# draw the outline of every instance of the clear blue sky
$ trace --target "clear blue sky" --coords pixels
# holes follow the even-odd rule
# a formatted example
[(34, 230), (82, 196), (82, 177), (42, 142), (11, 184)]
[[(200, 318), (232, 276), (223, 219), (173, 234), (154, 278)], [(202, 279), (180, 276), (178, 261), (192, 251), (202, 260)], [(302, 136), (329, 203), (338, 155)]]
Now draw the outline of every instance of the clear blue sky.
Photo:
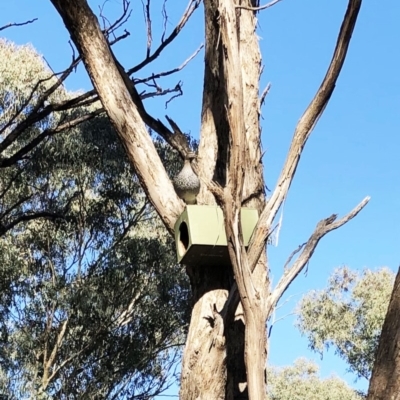
[[(364, 0), (347, 59), (332, 99), (306, 147), (285, 207), (279, 246), (270, 250), (271, 271), (275, 282), (279, 279), (283, 265), (291, 251), (308, 238), (318, 221), (334, 213), (343, 215), (369, 194), (372, 200), (358, 217), (339, 230), (331, 233), (321, 241), (309, 265), (308, 274), (299, 276), (285, 296), (297, 295), (276, 313), (278, 319), (291, 311), (302, 294), (311, 289), (323, 288), (329, 275), (336, 266), (347, 265), (354, 269), (389, 267), (395, 271), (400, 263), (400, 170), (399, 163), (400, 141), (400, 29), (400, 2), (393, 0), (382, 2)], [(347, 4), (346, 0), (284, 0), (273, 7), (261, 12), (259, 35), (265, 69), (262, 78), (262, 87), (271, 81), (272, 87), (263, 110), (263, 140), (266, 183), (273, 188), (290, 142), (295, 125), (319, 85), (331, 57), (339, 27)], [(71, 58), (67, 32), (49, 1), (14, 0), (0, 2), (0, 26), (10, 22), (19, 22), (37, 17), (38, 21), (28, 26), (9, 29), (0, 33), (19, 44), (30, 42), (44, 55), (55, 71), (64, 70)], [(178, 98), (165, 111), (164, 100), (151, 100), (146, 105), (154, 115), (161, 118), (167, 113), (185, 130), (196, 136), (199, 130), (203, 67), (203, 52), (181, 74), (164, 81), (166, 87), (183, 80), (184, 97)], [(293, 316), (277, 323), (273, 330), (270, 345), (270, 362), (276, 365), (291, 364), (298, 356), (310, 356), (320, 363), (323, 377), (335, 372), (353, 385), (355, 376), (346, 373), (346, 366), (330, 352), (323, 360), (308, 352), (307, 343), (293, 327)], [(152, 67), (137, 76), (142, 78), (146, 72), (157, 72), (178, 66), (203, 42), (203, 15), (200, 9), (173, 46), (169, 48)], [(135, 1), (133, 5), (133, 19), (124, 27), (132, 33), (130, 37), (116, 46), (116, 53), (126, 67), (132, 67), (144, 57), (145, 41), (141, 2)], [(82, 68), (66, 83), (69, 90), (90, 89), (90, 83)], [(186, 2), (171, 2), (167, 3), (171, 30), (178, 19)], [(119, 11), (121, 0), (111, 0), (106, 4), (105, 13), (111, 20)], [(154, 42), (156, 47), (159, 40), (161, 10), (155, 8), (154, 23)], [(98, 10), (99, 1), (91, 1), (94, 10)], [(366, 382), (358, 382), (356, 386), (365, 388)]]

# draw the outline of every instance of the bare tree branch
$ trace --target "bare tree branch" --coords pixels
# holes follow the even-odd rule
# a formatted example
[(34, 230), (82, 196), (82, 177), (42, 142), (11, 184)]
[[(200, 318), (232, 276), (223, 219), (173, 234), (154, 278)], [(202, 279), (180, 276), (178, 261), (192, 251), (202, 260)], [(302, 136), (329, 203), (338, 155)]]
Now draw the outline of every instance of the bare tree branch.
[(120, 41), (121, 40), (125, 39), (126, 37), (130, 36), (130, 32), (129, 32), (126, 30), (123, 31), (125, 32), (121, 35), (117, 37), (116, 37), (111, 41), (109, 41), (110, 46), (111, 46)]
[(134, 84), (125, 71), (112, 52), (111, 52), (119, 71), (133, 101), (136, 106), (140, 116), (145, 124), (151, 129), (158, 133), (171, 147), (178, 151), (182, 159), (191, 151), (190, 147), (186, 138), (184, 135), (177, 135), (172, 132), (159, 120), (154, 118), (149, 114), (147, 112)]
[(108, 35), (109, 34), (113, 32), (119, 28), (124, 24), (125, 24), (130, 17), (133, 10), (129, 10), (130, 2), (131, 1), (125, 0), (122, 3), (123, 11), (120, 17), (112, 24), (110, 26), (107, 30)]
[(267, 315), (269, 316), (283, 294), (287, 289), (291, 283), (297, 276), (309, 261), (315, 250), (321, 238), (325, 236), (328, 233), (342, 226), (352, 219), (366, 206), (370, 199), (370, 197), (366, 197), (350, 212), (342, 218), (336, 221), (337, 216), (335, 214), (323, 220), (318, 223), (315, 230), (306, 243), (302, 252), (290, 268), (285, 270), (284, 273), (272, 293), (268, 300), (267, 309)]
[[(43, 108), (45, 102), (51, 94), (55, 92), (70, 74), (76, 66), (80, 62), (80, 58), (74, 58), (69, 66), (66, 70), (61, 73), (61, 75), (54, 84), (50, 86), (47, 90), (40, 94), (35, 106), (34, 106), (26, 119), (19, 124), (19, 129), (15, 129), (8, 135), (4, 139), (0, 144), (0, 152), (1, 152), (8, 148), (23, 131), (27, 128), (32, 125), (32, 120), (35, 120), (35, 116), (39, 116), (43, 113), (38, 111)], [(39, 84), (36, 84), (34, 90), (37, 90)], [(49, 78), (49, 79), (55, 76), (60, 74), (55, 74)], [(40, 120), (44, 117), (40, 117), (36, 121)], [(32, 116), (32, 119), (30, 120), (29, 116)], [(31, 96), (34, 94), (32, 92)]]
[[(284, 273), (273, 292), (268, 298), (267, 313), (268, 319), (271, 314), (275, 306), (290, 284), (297, 276), (308, 262), (316, 248), (319, 241), (325, 235), (333, 230), (337, 229), (352, 219), (366, 206), (371, 197), (367, 197), (349, 213), (339, 220), (335, 222), (337, 216), (333, 215), (319, 222), (314, 232), (306, 243), (301, 245), (291, 253), (284, 267)], [(225, 327), (235, 314), (237, 306), (239, 305), (240, 299), (236, 282), (231, 289), (227, 300), (221, 313)], [(290, 269), (286, 269), (291, 260), (303, 247), (302, 252)]]
[(250, 267), (253, 270), (264, 248), (270, 229), (272, 223), (282, 203), (286, 197), (297, 168), (304, 147), (311, 133), (319, 118), (322, 114), (333, 92), (342, 67), (343, 66), (353, 31), (361, 5), (361, 0), (349, 0), (348, 7), (344, 17), (337, 41), (336, 47), (329, 67), (321, 85), (310, 104), (297, 124), (289, 151), (276, 186), (259, 219), (248, 250)]
[(0, 237), (10, 230), (18, 224), (22, 222), (25, 222), (30, 221), (36, 219), (43, 218), (51, 220), (61, 219), (65, 219), (65, 216), (63, 214), (41, 211), (42, 212), (38, 212), (30, 214), (26, 214), (22, 215), (17, 218), (16, 218), (11, 222), (9, 224), (5, 225), (0, 224)]
[(27, 22), (17, 23), (10, 23), (1, 27), (0, 26), (0, 31), (4, 30), (11, 27), (15, 27), (27, 25), (32, 23), (38, 20), (38, 18), (34, 18), (34, 19), (26, 21)]
[[(110, 22), (103, 12), (106, 4), (109, 0), (105, 0), (103, 4), (99, 8), (100, 12), (99, 16), (103, 21), (103, 32), (107, 38), (111, 35), (118, 29), (126, 23), (131, 16), (132, 10), (129, 10), (130, 2), (131, 1), (123, 0), (122, 5), (122, 12), (120, 17), (116, 19), (113, 23)], [(106, 23), (108, 23), (110, 27), (106, 28)]]
[(141, 79), (134, 79), (133, 81), (135, 85), (140, 83), (144, 83), (151, 80), (156, 79), (170, 75), (180, 71), (193, 59), (194, 59), (204, 46), (202, 43), (199, 48), (188, 58), (179, 66), (171, 70), (163, 72), (157, 74), (153, 74), (149, 77)]
[(150, 56), (152, 41), (153, 40), (152, 35), (152, 25), (150, 9), (150, 0), (146, 0), (146, 5), (143, 0), (142, 0), (143, 10), (145, 22), (147, 30), (147, 34), (146, 55), (146, 59)]
[(256, 7), (252, 7), (241, 5), (236, 4), (236, 8), (248, 10), (253, 11), (260, 11), (268, 8), (280, 2), (282, 0), (272, 0), (272, 1), (262, 6)]
[(92, 119), (100, 114), (105, 112), (104, 109), (99, 109), (92, 112), (69, 121), (63, 123), (54, 128), (44, 130), (41, 134), (34, 138), (34, 139), (11, 156), (6, 158), (0, 158), (0, 168), (9, 167), (14, 164), (21, 159), (45, 139), (55, 134), (68, 129), (75, 127), (84, 122)]
[(288, 267), (294, 256), (302, 250), (307, 243), (306, 242), (298, 246), (298, 248), (292, 251), (292, 252), (289, 256), (285, 264), (284, 265), (283, 270), (286, 271)]
[(199, 6), (202, 0), (190, 0), (188, 5), (183, 15), (175, 28), (167, 38), (161, 42), (160, 46), (154, 51), (152, 55), (147, 56), (143, 61), (134, 67), (127, 71), (128, 76), (138, 71), (156, 59), (167, 46), (175, 39), (186, 24), (193, 13)]
[[(343, 21), (332, 60), (325, 77), (321, 85), (314, 98), (297, 125), (289, 152), (283, 169), (277, 185), (271, 197), (266, 204), (255, 229), (247, 251), (249, 262), (249, 268), (253, 271), (259, 258), (264, 250), (265, 244), (270, 234), (271, 226), (275, 216), (286, 196), (295, 173), (300, 157), (303, 148), (315, 124), (322, 113), (333, 91), (337, 79), (344, 62), (348, 47), (360, 7), (362, 0), (349, 0), (348, 8)], [(224, 319), (225, 324), (232, 319), (234, 315), (240, 300), (236, 283), (232, 287), (221, 314)]]
[(78, 50), (84, 61), (88, 73), (111, 122), (125, 149), (130, 162), (135, 170), (143, 188), (168, 230), (172, 233), (176, 220), (183, 210), (184, 205), (177, 195), (147, 130), (137, 104), (141, 104), (141, 99), (128, 76), (116, 59), (100, 28), (96, 17), (85, 0), (50, 0), (62, 18)]
[(164, 0), (163, 3), (162, 9), (163, 23), (163, 31), (161, 37), (161, 41), (163, 42), (165, 37), (167, 26), (168, 19), (167, 8), (166, 6), (167, 0)]
[(264, 90), (263, 91), (260, 98), (260, 105), (262, 106), (264, 103), (265, 99), (269, 92), (271, 87), (271, 83), (268, 83)]

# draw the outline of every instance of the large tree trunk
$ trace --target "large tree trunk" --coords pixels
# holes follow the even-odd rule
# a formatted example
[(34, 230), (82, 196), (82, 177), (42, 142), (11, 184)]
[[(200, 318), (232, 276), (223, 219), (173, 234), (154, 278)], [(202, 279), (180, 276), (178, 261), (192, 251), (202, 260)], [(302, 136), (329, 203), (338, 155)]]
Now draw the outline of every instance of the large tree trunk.
[(400, 267), (395, 280), (390, 302), (388, 308), (381, 334), (369, 388), (367, 400), (400, 400)]
[[(192, 316), (184, 354), (180, 395), (182, 399), (248, 399), (246, 371), (244, 358), (245, 340), (245, 325), (242, 308), (239, 307), (234, 318), (225, 326), (220, 314), (234, 281), (232, 268), (222, 268), (216, 273), (215, 269), (197, 271), (189, 270), (193, 290), (195, 294)], [(233, 94), (227, 92), (226, 78), (223, 63), (223, 47), (219, 23), (219, 0), (214, 0), (204, 0), (206, 36), (204, 83), (201, 136), (199, 150), (199, 169), (203, 172), (205, 179), (213, 179), (221, 185), (225, 187), (227, 176), (228, 150), (230, 146), (230, 129), (226, 111), (226, 99)], [(256, 208), (260, 213), (264, 206), (264, 184), (261, 160), (259, 115), (259, 91), (260, 55), (257, 37), (255, 31), (257, 21), (253, 12), (237, 10), (237, 21), (240, 26), (239, 39), (243, 96), (245, 100), (243, 110), (248, 148), (245, 167), (245, 181), (243, 190), (246, 206)], [(266, 258), (262, 257), (254, 273), (254, 280), (257, 284), (262, 300), (268, 287), (266, 276)], [(257, 357), (261, 363), (261, 375), (264, 379), (265, 357), (265, 314), (261, 312), (261, 327), (246, 331), (248, 337), (256, 330), (258, 336), (257, 341), (261, 342), (263, 358)], [(204, 185), (198, 201), (202, 204), (215, 203), (214, 198)], [(260, 304), (260, 310), (266, 309)]]
[[(270, 294), (265, 244), (274, 219), (288, 192), (307, 139), (330, 99), (345, 58), (362, 0), (350, 0), (332, 60), (322, 84), (296, 127), (291, 147), (277, 184), (269, 201), (265, 203), (263, 172), (261, 160), (259, 112), (260, 108), (259, 91), (260, 55), (256, 31), (257, 20), (251, 7), (257, 6), (258, 0), (204, 0), (206, 36), (204, 89), (202, 113), (202, 124), (197, 169), (202, 181), (202, 188), (198, 200), (198, 204), (215, 204), (216, 198), (224, 211), (229, 252), (233, 267), (187, 268), (193, 291), (193, 311), (183, 361), (180, 395), (182, 399), (264, 399), (266, 351), (265, 321), (282, 294), (307, 263), (321, 238), (328, 232), (341, 226), (355, 216), (368, 203), (367, 198), (348, 215), (337, 221), (334, 215), (320, 222), (298, 258), (291, 267), (286, 269), (276, 288)], [(148, 196), (168, 229), (172, 232), (174, 224), (184, 205), (176, 195), (148, 134), (143, 119), (149, 117), (138, 100), (131, 82), (112, 54), (96, 19), (85, 0), (51, 0), (63, 19), (81, 55), (102, 103), (122, 142)], [(244, 249), (239, 221), (241, 205), (258, 209), (260, 218), (246, 253)], [(153, 128), (172, 145), (178, 139), (164, 128), (157, 130), (162, 122), (153, 120), (156, 124)], [(180, 153), (185, 152), (185, 146), (174, 146)]]

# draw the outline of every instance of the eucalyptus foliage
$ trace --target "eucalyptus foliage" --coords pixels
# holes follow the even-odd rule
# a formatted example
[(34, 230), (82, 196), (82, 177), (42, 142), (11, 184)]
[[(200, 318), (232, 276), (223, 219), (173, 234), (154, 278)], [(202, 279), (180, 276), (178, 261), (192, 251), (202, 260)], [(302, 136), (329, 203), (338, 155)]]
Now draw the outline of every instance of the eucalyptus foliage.
[(374, 361), (374, 356), (389, 302), (394, 281), (394, 273), (387, 268), (382, 268), (376, 271), (365, 270), (361, 273), (353, 271), (346, 267), (342, 267), (335, 270), (329, 280), (328, 285), (325, 289), (317, 291), (311, 291), (301, 300), (298, 311), (299, 314), (297, 324), (302, 334), (308, 338), (311, 349), (322, 354), (324, 350), (333, 346), (337, 354), (348, 363), (349, 369), (359, 376), (369, 379)]
[(318, 372), (318, 366), (311, 361), (304, 359), (297, 359), (293, 366), (279, 368), (275, 367), (269, 369), (268, 374), (269, 392), (268, 396), (269, 400), (340, 400), (362, 400), (363, 398), (352, 389), (347, 386), (345, 382), (335, 376), (324, 379), (320, 378)]
[[(12, 399), (37, 398), (81, 399), (110, 398), (147, 398), (160, 392), (170, 381), (184, 336), (188, 315), (188, 286), (184, 271), (176, 264), (173, 244), (145, 196), (107, 119), (102, 116), (50, 135), (13, 164), (0, 170), (0, 389)], [(0, 145), (16, 125), (29, 115), (56, 79), (43, 60), (31, 46), (19, 46), (1, 39), (0, 49)], [(43, 132), (99, 108), (99, 103), (53, 113), (26, 127), (1, 154), (2, 159), (16, 153)], [(45, 104), (57, 103), (77, 95), (60, 86), (46, 98)], [(157, 145), (168, 169), (176, 169), (176, 157), (159, 141)]]

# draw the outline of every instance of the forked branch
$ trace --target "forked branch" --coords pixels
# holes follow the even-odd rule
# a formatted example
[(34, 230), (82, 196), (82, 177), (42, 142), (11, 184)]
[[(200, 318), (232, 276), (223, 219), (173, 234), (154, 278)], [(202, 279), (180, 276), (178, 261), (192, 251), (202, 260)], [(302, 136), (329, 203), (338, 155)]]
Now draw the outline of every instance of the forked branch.
[(366, 197), (350, 212), (342, 218), (336, 221), (337, 215), (334, 215), (320, 221), (317, 225), (313, 233), (308, 240), (303, 248), (302, 252), (290, 268), (286, 268), (283, 274), (268, 300), (267, 309), (267, 316), (270, 316), (274, 308), (284, 293), (292, 282), (298, 275), (309, 261), (315, 250), (321, 238), (325, 236), (328, 233), (342, 226), (355, 217), (366, 205), (369, 201), (371, 197)]
[(189, 3), (180, 20), (174, 29), (168, 37), (164, 41), (163, 39), (159, 46), (151, 55), (148, 53), (147, 57), (140, 63), (126, 72), (129, 76), (138, 71), (156, 59), (167, 46), (176, 38), (188, 21), (191, 16), (194, 12), (199, 6), (202, 0), (190, 0)]
[(297, 124), (289, 151), (276, 186), (261, 215), (251, 241), (248, 251), (250, 269), (254, 270), (256, 264), (264, 248), (273, 221), (281, 205), (286, 197), (297, 168), (304, 147), (313, 129), (328, 103), (331, 96), (334, 90), (336, 83), (345, 60), (350, 41), (361, 5), (362, 0), (349, 0), (348, 7), (343, 20), (332, 59), (322, 83), (314, 97)]
[[(349, 0), (348, 7), (343, 20), (332, 59), (326, 74), (320, 87), (298, 123), (296, 127), (289, 152), (277, 184), (260, 217), (252, 237), (248, 250), (248, 261), (249, 268), (253, 271), (259, 258), (264, 250), (266, 242), (270, 233), (272, 223), (281, 205), (286, 197), (297, 168), (303, 148), (315, 125), (325, 108), (333, 92), (338, 77), (345, 60), (352, 33), (355, 25), (362, 0)], [(226, 323), (232, 318), (239, 303), (239, 296), (236, 284), (231, 289), (228, 299), (221, 313)]]

